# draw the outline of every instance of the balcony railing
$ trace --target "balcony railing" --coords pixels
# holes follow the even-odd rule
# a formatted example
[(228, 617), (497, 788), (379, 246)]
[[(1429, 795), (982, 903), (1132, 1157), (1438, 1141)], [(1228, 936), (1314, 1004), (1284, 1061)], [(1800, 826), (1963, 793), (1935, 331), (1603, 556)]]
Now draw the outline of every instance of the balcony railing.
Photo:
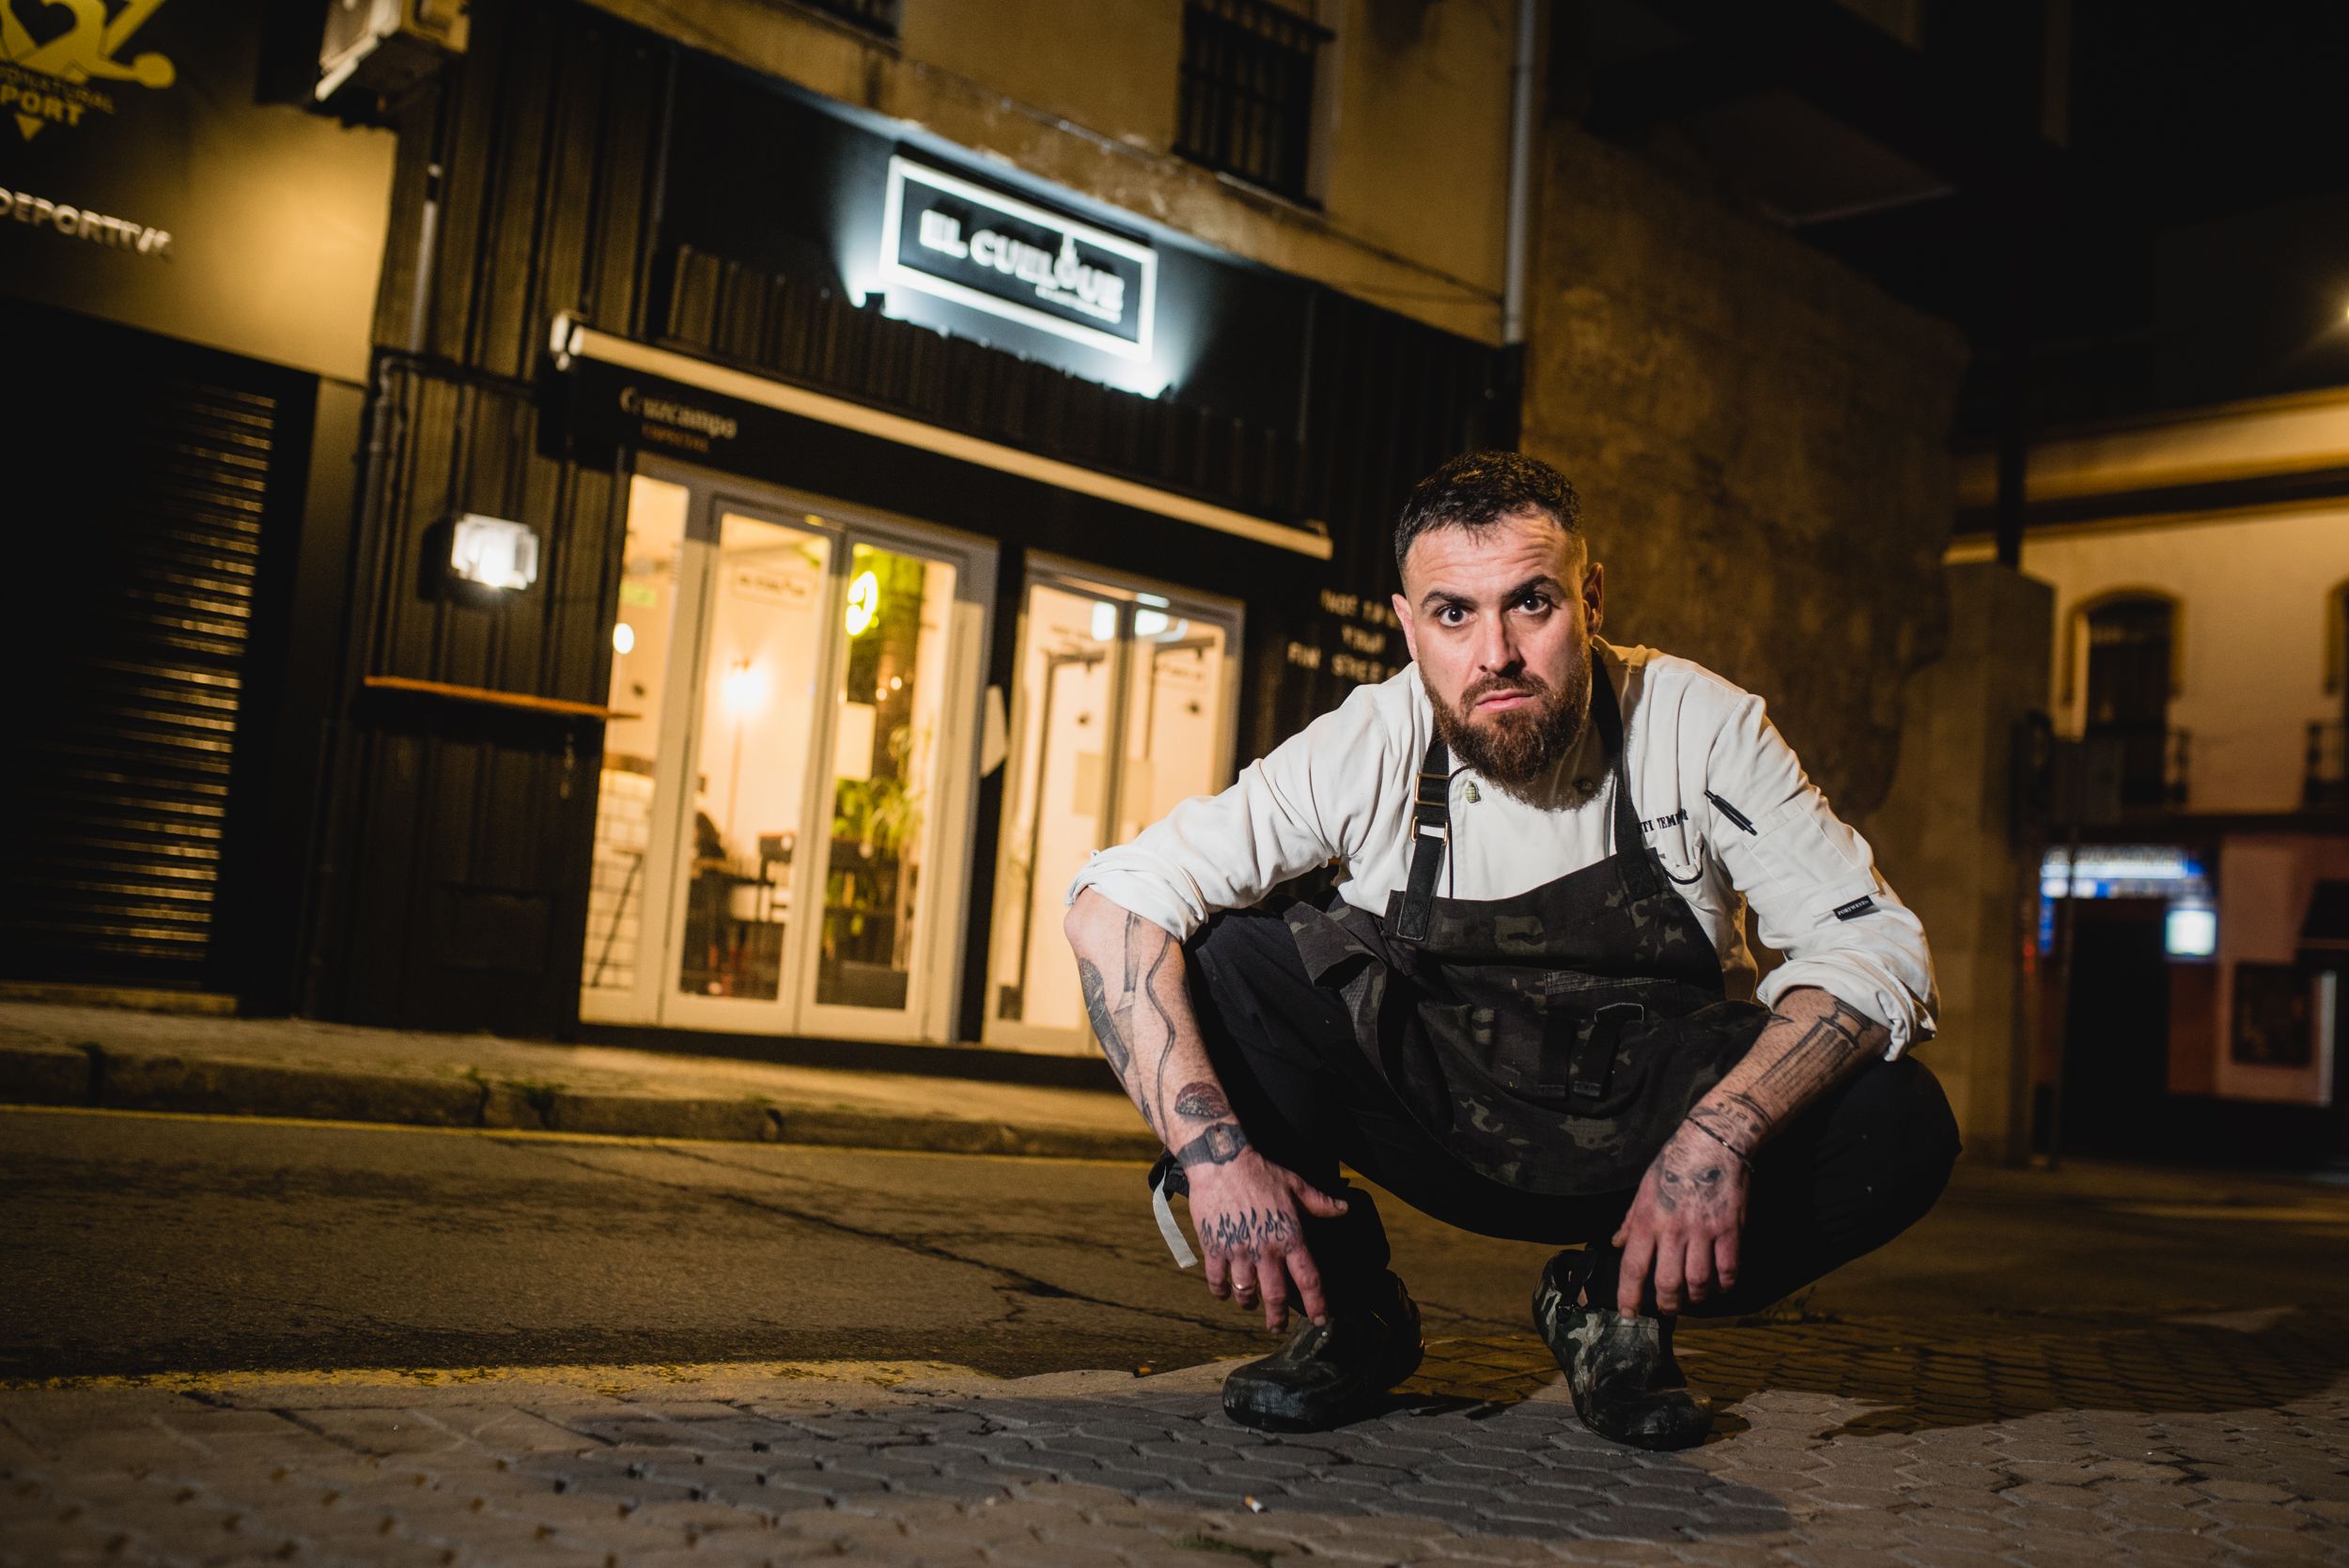
[(2184, 728), (2155, 724), (2091, 725), (2084, 737), (2092, 749), (2105, 753), (2116, 777), (2119, 807), (2131, 811), (2182, 808), (2188, 800), (2191, 753), (2191, 733)]
[(2321, 721), (2308, 724), (2304, 784), (2304, 804), (2310, 808), (2349, 806), (2349, 727), (2341, 721)]

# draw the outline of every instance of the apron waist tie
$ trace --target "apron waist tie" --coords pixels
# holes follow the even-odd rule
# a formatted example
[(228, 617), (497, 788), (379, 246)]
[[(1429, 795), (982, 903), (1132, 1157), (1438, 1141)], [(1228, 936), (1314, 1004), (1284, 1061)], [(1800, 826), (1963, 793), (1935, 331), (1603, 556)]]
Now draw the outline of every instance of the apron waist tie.
[(1189, 1196), (1187, 1176), (1171, 1154), (1162, 1154), (1151, 1169), (1148, 1176), (1155, 1217), (1161, 1234), (1178, 1268), (1189, 1269), (1200, 1261), (1171, 1209), (1170, 1197), (1176, 1194)]

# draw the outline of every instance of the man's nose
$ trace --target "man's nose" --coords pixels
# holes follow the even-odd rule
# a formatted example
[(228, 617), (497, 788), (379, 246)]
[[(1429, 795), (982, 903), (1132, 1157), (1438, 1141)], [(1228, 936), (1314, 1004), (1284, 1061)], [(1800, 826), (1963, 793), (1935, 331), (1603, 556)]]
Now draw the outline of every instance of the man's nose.
[(1521, 660), (1510, 634), (1506, 617), (1497, 616), (1482, 621), (1474, 650), (1479, 670), (1501, 675), (1514, 669)]

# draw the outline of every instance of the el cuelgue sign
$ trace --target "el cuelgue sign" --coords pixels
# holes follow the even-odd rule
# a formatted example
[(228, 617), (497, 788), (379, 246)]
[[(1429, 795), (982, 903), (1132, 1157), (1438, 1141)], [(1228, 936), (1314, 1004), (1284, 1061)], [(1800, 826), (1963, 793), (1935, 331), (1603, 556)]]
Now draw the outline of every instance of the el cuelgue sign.
[(891, 157), (880, 259), (882, 278), (889, 287), (910, 288), (1044, 331), (1119, 357), (1146, 361), (1150, 357), (1158, 257), (1149, 246), (1017, 200), (899, 156)]

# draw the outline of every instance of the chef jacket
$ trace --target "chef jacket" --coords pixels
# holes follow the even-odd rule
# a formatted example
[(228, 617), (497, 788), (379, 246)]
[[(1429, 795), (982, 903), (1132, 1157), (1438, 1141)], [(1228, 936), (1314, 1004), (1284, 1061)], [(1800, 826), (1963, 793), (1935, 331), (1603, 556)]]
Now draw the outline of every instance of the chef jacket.
[[(1628, 780), (1642, 834), (1712, 939), (1733, 997), (1752, 987), (1756, 966), (1745, 939), (1744, 907), (1750, 901), (1760, 939), (1785, 958), (1752, 992), (1766, 1005), (1798, 986), (1823, 988), (1889, 1029), (1888, 1059), (1935, 1032), (1936, 984), (1921, 924), (1875, 870), (1869, 845), (1837, 816), (1766, 715), (1764, 701), (1688, 659), (1594, 639), (1593, 649), (1622, 697)], [(1414, 663), (1382, 683), (1365, 687), (1253, 764), (1221, 794), (1187, 800), (1128, 844), (1095, 853), (1072, 881), (1069, 902), (1087, 888), (1185, 940), (1219, 910), (1253, 906), (1283, 882), (1328, 865), (1339, 871), (1338, 895), (1378, 915), (1406, 882), (1413, 846), (1414, 779), (1434, 730), (1433, 709)], [(1593, 725), (1547, 778), (1513, 794), (1455, 761), (1450, 785), (1451, 836), (1438, 892), (1450, 898), (1487, 900), (1517, 894), (1608, 858), (1613, 774)]]

